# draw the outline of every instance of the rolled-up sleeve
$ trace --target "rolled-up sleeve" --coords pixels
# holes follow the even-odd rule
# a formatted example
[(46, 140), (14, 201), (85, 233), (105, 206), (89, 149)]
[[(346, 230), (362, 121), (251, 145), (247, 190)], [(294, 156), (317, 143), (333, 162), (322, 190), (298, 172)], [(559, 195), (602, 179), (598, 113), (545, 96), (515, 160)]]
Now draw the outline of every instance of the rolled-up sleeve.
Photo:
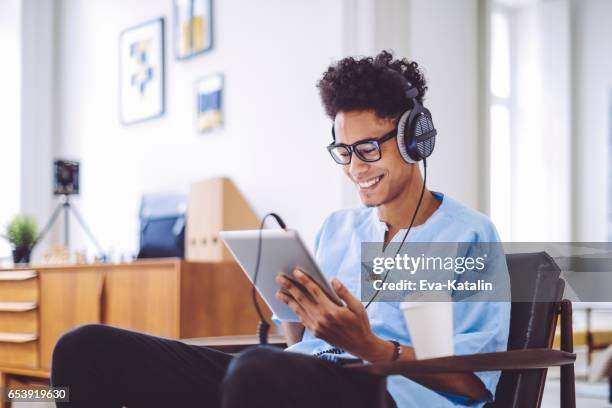
[[(508, 301), (510, 288), (508, 272), (502, 245), (496, 244), (498, 240), (496, 231), (492, 228), (487, 237), (490, 243), (478, 246), (472, 246), (469, 251), (470, 256), (482, 256), (485, 250), (489, 257), (482, 277), (488, 282), (493, 283), (495, 290), (487, 294), (483, 292), (480, 297), (476, 296), (453, 302), (454, 346), (455, 355), (466, 355), (493, 352), (506, 351), (509, 332), (511, 303)], [(475, 375), (479, 378), (493, 397), (501, 374), (500, 370), (488, 372), (476, 372)], [(469, 402), (466, 398), (453, 396), (446, 397), (459, 404), (465, 404)], [(468, 279), (476, 279), (476, 276), (462, 276)], [(485, 301), (476, 301), (472, 299), (481, 299)]]
[[(507, 343), (509, 327), (510, 302), (467, 302), (457, 302), (453, 304), (454, 320), (454, 341), (455, 355), (467, 355), (481, 353), (505, 351), (507, 347)], [(495, 371), (493, 372), (476, 372), (475, 375), (479, 378), (490, 393), (494, 396), (501, 372)], [(456, 404), (467, 404), (474, 405), (469, 399), (463, 397), (440, 393)]]

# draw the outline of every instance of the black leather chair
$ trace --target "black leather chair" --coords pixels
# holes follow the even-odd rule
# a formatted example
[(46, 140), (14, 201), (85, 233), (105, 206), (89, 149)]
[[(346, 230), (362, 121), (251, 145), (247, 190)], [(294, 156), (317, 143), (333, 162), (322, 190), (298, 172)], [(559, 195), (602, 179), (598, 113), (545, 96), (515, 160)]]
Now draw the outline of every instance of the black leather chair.
[[(494, 402), (486, 404), (487, 407), (510, 407), (514, 408), (539, 407), (541, 404), (547, 370), (550, 366), (561, 366), (561, 406), (565, 408), (575, 407), (574, 361), (576, 357), (573, 353), (571, 302), (562, 299), (564, 282), (560, 277), (560, 270), (552, 258), (544, 252), (539, 253), (511, 254), (506, 256), (511, 281), (513, 298), (522, 301), (512, 303), (508, 350), (504, 352), (456, 356), (406, 362), (349, 365), (348, 369), (365, 371), (378, 376), (403, 375), (409, 378), (420, 377), (426, 374), (457, 372), (502, 371), (496, 391), (496, 397)], [(559, 316), (561, 321), (561, 350), (553, 350), (552, 346), (557, 322)]]
[[(511, 311), (510, 334), (508, 342), (508, 350), (520, 350), (552, 347), (558, 315), (567, 320), (561, 323), (565, 339), (561, 349), (568, 352), (573, 352), (571, 322), (571, 302), (562, 300), (564, 282), (559, 276), (561, 271), (546, 252), (534, 254), (513, 254), (507, 256), (507, 262), (510, 273), (512, 287), (518, 286), (527, 287), (534, 296), (534, 302), (516, 302), (512, 304)], [(547, 372), (546, 368), (527, 370), (511, 370), (503, 372), (496, 391), (497, 406), (526, 407), (540, 407)], [(562, 386), (562, 393), (570, 391), (567, 387), (571, 385), (571, 396), (574, 400), (574, 364), (562, 367), (564, 382)], [(512, 402), (511, 404), (500, 405), (505, 401)], [(561, 395), (567, 400), (570, 395)]]

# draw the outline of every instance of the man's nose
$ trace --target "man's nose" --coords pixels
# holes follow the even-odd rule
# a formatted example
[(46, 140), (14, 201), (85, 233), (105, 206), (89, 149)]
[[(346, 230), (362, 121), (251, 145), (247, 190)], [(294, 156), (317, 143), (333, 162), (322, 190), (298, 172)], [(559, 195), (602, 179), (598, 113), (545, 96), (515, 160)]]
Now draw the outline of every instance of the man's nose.
[(366, 172), (369, 168), (369, 164), (360, 159), (354, 152), (352, 155), (351, 162), (348, 170), (350, 175), (354, 178), (359, 178), (360, 175)]

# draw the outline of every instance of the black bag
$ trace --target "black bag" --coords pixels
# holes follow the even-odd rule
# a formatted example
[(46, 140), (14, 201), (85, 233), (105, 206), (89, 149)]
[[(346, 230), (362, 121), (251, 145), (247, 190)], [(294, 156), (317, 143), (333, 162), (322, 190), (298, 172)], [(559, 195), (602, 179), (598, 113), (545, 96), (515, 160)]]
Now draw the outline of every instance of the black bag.
[(184, 247), (186, 204), (186, 196), (181, 194), (165, 194), (156, 193), (143, 195), (140, 210), (140, 246), (138, 258), (154, 258), (175, 257), (184, 258)]

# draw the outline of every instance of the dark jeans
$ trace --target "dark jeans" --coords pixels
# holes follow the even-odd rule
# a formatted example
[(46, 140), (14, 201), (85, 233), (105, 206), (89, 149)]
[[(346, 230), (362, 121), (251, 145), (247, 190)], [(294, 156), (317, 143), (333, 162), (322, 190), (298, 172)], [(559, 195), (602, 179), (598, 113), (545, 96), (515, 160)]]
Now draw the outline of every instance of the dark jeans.
[[(336, 363), (301, 354), (283, 351), (272, 346), (260, 346), (247, 349), (235, 357), (206, 347), (188, 345), (181, 342), (103, 325), (85, 325), (71, 330), (62, 336), (54, 348), (51, 375), (51, 385), (69, 387), (70, 403), (57, 403), (58, 407), (188, 407), (324, 407), (379, 407), (377, 396), (382, 380), (365, 374), (354, 373)], [(396, 406), (387, 392), (388, 407)]]

